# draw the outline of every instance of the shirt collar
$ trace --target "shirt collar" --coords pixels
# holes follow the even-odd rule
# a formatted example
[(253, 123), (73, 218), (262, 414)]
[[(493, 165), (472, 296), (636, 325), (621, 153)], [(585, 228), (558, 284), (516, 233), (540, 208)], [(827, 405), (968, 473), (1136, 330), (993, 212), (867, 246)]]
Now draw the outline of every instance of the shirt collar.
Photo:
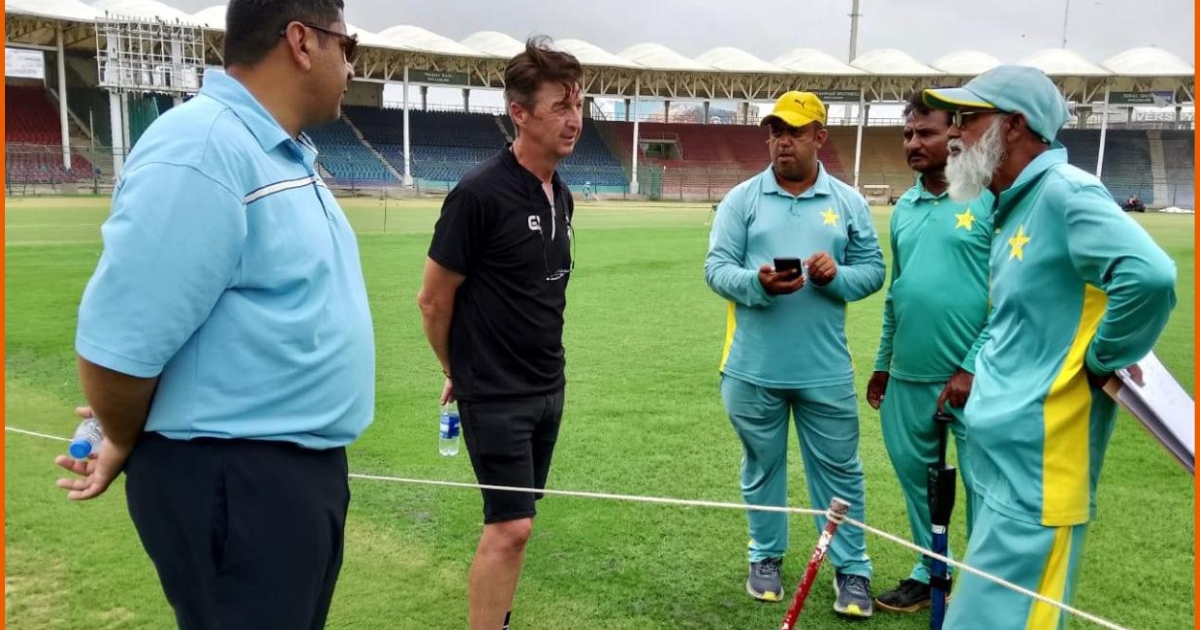
[(818, 195), (825, 196), (832, 194), (832, 188), (829, 176), (820, 160), (817, 160), (818, 171), (817, 178), (812, 186), (798, 196), (793, 195), (780, 187), (773, 171), (773, 166), (768, 166), (760, 176), (762, 180), (762, 193), (767, 194), (775, 194), (783, 196), (799, 198), (810, 198)]
[[(538, 194), (542, 192), (542, 181), (518, 161), (512, 149), (513, 145), (510, 141), (500, 153), (500, 161), (509, 171), (523, 182), (528, 190), (536, 190)], [(556, 169), (552, 174), (551, 183), (556, 195), (564, 186)]]
[(997, 224), (1001, 222), (1031, 188), (1048, 171), (1058, 165), (1067, 163), (1068, 159), (1066, 148), (1058, 144), (1057, 148), (1052, 148), (1043, 152), (1028, 164), (1024, 168), (1010, 187), (1002, 191), (999, 196), (996, 211)]
[[(246, 88), (241, 82), (219, 69), (209, 69), (204, 72), (203, 84), (200, 94), (210, 97), (228, 107), (246, 126), (258, 141), (264, 151), (271, 151), (283, 143), (293, 140), (278, 122)], [(307, 146), (315, 152), (315, 146), (308, 139)]]
[(949, 187), (946, 188), (941, 194), (935, 195), (925, 188), (923, 179), (925, 174), (917, 173), (916, 180), (915, 190), (918, 199), (931, 200), (939, 200), (948, 196)]

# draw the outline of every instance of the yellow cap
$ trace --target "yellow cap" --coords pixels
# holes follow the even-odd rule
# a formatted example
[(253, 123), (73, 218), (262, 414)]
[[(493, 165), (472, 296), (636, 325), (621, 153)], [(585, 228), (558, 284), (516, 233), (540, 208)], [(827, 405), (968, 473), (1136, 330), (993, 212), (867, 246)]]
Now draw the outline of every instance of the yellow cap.
[(822, 101), (813, 93), (797, 91), (789, 91), (781, 96), (777, 100), (772, 113), (763, 118), (759, 125), (768, 124), (772, 118), (777, 118), (788, 125), (794, 127), (801, 127), (818, 121), (823, 127), (826, 123), (826, 108)]

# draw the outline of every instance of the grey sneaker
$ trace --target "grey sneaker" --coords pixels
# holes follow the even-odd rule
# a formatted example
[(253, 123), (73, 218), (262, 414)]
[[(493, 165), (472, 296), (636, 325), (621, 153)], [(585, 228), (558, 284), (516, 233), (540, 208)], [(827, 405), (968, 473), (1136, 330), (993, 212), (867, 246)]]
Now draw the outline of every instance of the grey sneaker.
[(873, 598), (871, 592), (870, 579), (864, 576), (843, 574), (839, 572), (835, 574), (834, 588), (837, 596), (834, 606), (834, 612), (847, 617), (860, 618), (870, 617), (873, 612)]
[(781, 570), (782, 558), (774, 557), (750, 563), (749, 574), (746, 584), (746, 590), (754, 598), (761, 601), (774, 602), (782, 601), (783, 593), (781, 578)]

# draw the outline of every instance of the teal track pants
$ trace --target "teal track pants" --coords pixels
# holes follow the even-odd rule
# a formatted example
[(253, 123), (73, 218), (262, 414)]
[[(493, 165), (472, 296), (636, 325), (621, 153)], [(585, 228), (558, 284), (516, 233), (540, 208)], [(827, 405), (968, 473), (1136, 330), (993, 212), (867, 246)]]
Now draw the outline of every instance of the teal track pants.
[[(993, 509), (985, 502), (980, 502), (973, 537), (968, 544), (965, 560), (968, 565), (1055, 600), (1072, 606), (1088, 527), (1087, 523), (1070, 526), (1050, 527), (1011, 518)], [(1059, 609), (970, 573), (963, 572), (953, 590), (942, 630), (1065, 630), (1070, 616)]]
[[(754, 505), (785, 506), (787, 499), (787, 459), (789, 416), (794, 416), (811, 504), (816, 509), (825, 509), (834, 496), (850, 502), (849, 516), (862, 522), (865, 518), (865, 498), (863, 468), (858, 450), (859, 432), (856, 397), (853, 383), (791, 390), (765, 388), (723, 375), (721, 382), (722, 399), (734, 429), (742, 443), (744, 454), (741, 470), (741, 487), (745, 503)], [(788, 549), (788, 514), (748, 510), (750, 540), (749, 561), (756, 562), (768, 557), (783, 557)], [(866, 550), (864, 532), (857, 527), (840, 527), (829, 548), (829, 559), (838, 572), (871, 577), (872, 569)], [(824, 515), (815, 518), (817, 532), (825, 526)], [(805, 555), (812, 546), (805, 543)]]
[[(927, 466), (936, 462), (940, 428), (933, 423), (937, 400), (946, 383), (921, 383), (890, 378), (880, 410), (884, 443), (899, 481), (906, 503), (913, 541), (928, 550), (932, 542), (931, 523), (927, 487)], [(974, 515), (979, 500), (968, 481), (970, 473), (965, 444), (966, 434), (962, 411), (946, 405), (945, 409), (955, 416), (947, 440), (952, 439), (958, 456), (957, 464), (959, 485), (965, 487), (966, 506), (955, 505), (955, 512), (965, 508), (968, 540), (971, 534)], [(931, 559), (920, 555), (909, 577), (925, 584), (929, 584)]]

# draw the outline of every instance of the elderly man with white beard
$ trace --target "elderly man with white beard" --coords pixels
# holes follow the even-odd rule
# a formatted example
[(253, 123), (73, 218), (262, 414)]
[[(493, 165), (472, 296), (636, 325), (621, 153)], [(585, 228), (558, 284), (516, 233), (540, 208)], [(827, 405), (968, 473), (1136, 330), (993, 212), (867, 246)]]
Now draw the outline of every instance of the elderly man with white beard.
[[(1174, 263), (1139, 224), (1126, 215), (1097, 178), (1067, 163), (1066, 149), (1054, 138), (1069, 119), (1067, 104), (1052, 81), (1036, 68), (1004, 65), (973, 79), (963, 87), (925, 90), (927, 105), (954, 113), (947, 173), (952, 198), (976, 198), (985, 186), (997, 197), (992, 216), (995, 229), (990, 261), (992, 310), (987, 341), (978, 353), (973, 388), (965, 410), (968, 452), (982, 505), (978, 509), (965, 558), (970, 565), (1058, 601), (1072, 602), (1088, 522), (1094, 517), (1096, 484), (1115, 420), (1116, 405), (1101, 388), (1117, 369), (1133, 366), (1154, 347), (1176, 302)], [(946, 630), (983, 629), (1065, 628), (1067, 618), (1060, 610), (970, 574), (962, 574), (956, 587), (944, 626)]]

